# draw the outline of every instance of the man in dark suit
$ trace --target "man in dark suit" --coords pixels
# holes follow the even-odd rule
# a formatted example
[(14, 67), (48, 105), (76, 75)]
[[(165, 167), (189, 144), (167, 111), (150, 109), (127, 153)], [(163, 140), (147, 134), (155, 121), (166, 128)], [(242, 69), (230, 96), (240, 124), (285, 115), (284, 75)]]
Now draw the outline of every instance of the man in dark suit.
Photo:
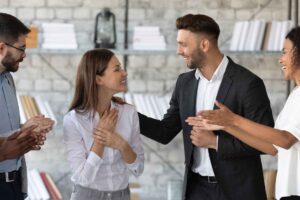
[(197, 112), (202, 110), (215, 109), (214, 103), (215, 99), (224, 104), (236, 113), (252, 120), (273, 127), (273, 119), (269, 101), (263, 81), (258, 77), (243, 67), (235, 63), (228, 57), (224, 56), (218, 47), (218, 38), (220, 31), (218, 24), (210, 17), (203, 15), (193, 15), (189, 14), (177, 19), (176, 24), (178, 30), (177, 43), (177, 53), (183, 57), (187, 65), (192, 71), (179, 75), (170, 103), (170, 107), (162, 120), (155, 120), (139, 114), (141, 133), (154, 140), (164, 144), (169, 143), (182, 129), (184, 144), (186, 169), (184, 178), (183, 199), (194, 200), (266, 200), (260, 156), (261, 152), (250, 147), (234, 137), (223, 131), (202, 131), (188, 125), (185, 121), (189, 116), (195, 116)]

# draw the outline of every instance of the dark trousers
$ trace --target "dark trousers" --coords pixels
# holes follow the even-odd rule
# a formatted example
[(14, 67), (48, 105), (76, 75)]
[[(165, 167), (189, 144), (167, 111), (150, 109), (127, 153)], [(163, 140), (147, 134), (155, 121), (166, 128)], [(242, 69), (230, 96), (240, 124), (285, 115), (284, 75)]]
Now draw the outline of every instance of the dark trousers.
[(186, 200), (228, 200), (225, 196), (220, 186), (217, 182), (215, 183), (210, 182), (206, 179), (192, 172), (188, 172), (190, 173), (189, 180), (187, 181)]
[(16, 179), (15, 181), (11, 182), (5, 182), (4, 180), (0, 180), (0, 199), (7, 200), (24, 200), (24, 198), (23, 194), (21, 190), (21, 179), (20, 174)]
[(284, 197), (280, 198), (280, 200), (300, 200), (300, 196), (296, 196), (292, 195), (294, 196)]

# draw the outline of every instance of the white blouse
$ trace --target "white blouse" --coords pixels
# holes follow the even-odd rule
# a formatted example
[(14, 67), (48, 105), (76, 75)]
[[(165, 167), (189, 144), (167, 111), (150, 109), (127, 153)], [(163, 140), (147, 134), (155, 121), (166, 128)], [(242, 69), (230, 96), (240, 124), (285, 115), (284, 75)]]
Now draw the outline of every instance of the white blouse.
[(93, 143), (93, 131), (98, 125), (100, 118), (97, 112), (93, 118), (91, 113), (82, 114), (73, 110), (66, 114), (63, 121), (64, 135), (64, 142), (66, 150), (67, 158), (70, 164), (73, 175), (72, 175), (71, 179), (75, 184), (103, 191), (114, 191), (124, 189), (128, 186), (129, 176), (128, 171), (130, 171), (133, 175), (138, 176), (143, 172), (144, 166), (144, 153), (140, 136), (140, 129), (138, 116), (134, 106), (126, 104), (122, 105), (111, 102), (111, 108), (116, 108), (118, 111), (118, 119), (115, 131), (122, 136), (128, 143), (136, 154), (137, 156), (135, 161), (131, 164), (127, 164), (122, 158), (120, 151), (116, 149), (105, 147), (102, 158), (90, 150)]
[(278, 169), (276, 181), (276, 200), (286, 196), (295, 195), (300, 196), (300, 141), (299, 143), (300, 137), (300, 88), (298, 85), (291, 93), (288, 98), (286, 102), (284, 107), (278, 117), (275, 124), (275, 128), (287, 131), (295, 136), (299, 140), (294, 145), (287, 150), (279, 147), (277, 147), (278, 151)]

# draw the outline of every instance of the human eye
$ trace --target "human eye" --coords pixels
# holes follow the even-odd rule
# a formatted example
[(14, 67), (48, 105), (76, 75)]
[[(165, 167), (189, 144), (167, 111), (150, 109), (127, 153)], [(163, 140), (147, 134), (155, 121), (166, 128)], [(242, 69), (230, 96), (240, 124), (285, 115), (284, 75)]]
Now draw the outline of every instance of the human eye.
[(115, 67), (114, 71), (117, 72), (121, 70), (121, 67), (119, 66), (115, 66)]

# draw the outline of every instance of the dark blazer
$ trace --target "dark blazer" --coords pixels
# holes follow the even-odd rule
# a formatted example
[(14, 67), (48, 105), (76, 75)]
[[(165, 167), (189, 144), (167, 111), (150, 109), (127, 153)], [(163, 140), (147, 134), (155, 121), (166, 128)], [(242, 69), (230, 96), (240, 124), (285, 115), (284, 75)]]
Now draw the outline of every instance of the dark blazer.
[[(209, 148), (209, 153), (213, 169), (217, 180), (225, 194), (229, 200), (266, 200), (262, 168), (260, 157), (261, 152), (254, 149), (224, 131), (215, 131), (214, 133), (219, 136), (218, 143), (218, 151)], [(182, 129), (185, 155), (185, 165), (186, 167), (184, 181), (183, 195), (185, 200), (186, 184), (194, 184), (189, 182), (189, 173), (193, 161), (192, 157), (194, 145), (191, 142), (190, 136), (191, 128), (184, 120), (190, 116), (195, 116), (195, 110), (198, 82), (195, 77), (195, 70), (181, 74), (178, 79), (170, 101), (170, 106), (162, 120), (156, 120), (145, 116), (139, 113), (140, 126), (142, 134), (154, 140), (164, 144), (169, 143)], [(226, 70), (217, 95), (217, 100), (225, 105), (235, 113), (257, 122), (273, 127), (274, 123), (269, 101), (263, 81), (253, 73), (241, 66), (235, 63), (229, 57), (229, 63)]]

